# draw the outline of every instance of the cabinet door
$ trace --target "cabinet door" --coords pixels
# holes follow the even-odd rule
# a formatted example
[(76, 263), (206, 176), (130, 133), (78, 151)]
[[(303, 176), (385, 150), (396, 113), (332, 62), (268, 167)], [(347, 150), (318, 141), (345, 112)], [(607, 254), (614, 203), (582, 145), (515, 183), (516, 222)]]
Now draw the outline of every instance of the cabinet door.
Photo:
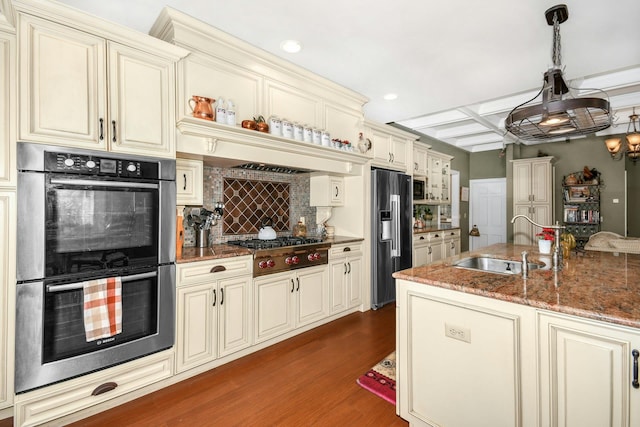
[(336, 260), (332, 261), (329, 265), (330, 283), (330, 313), (332, 314), (347, 310), (347, 276), (348, 270), (346, 258)]
[(575, 426), (586, 427), (639, 425), (638, 408), (640, 401), (640, 392), (632, 387), (632, 349), (639, 349), (640, 342), (638, 333), (576, 320), (541, 314), (539, 318), (540, 348), (540, 420), (543, 425), (571, 427)]
[(402, 138), (396, 137), (392, 135), (391, 137), (392, 157), (392, 162), (395, 168), (406, 170), (408, 165), (409, 157), (409, 151), (411, 148), (411, 144), (407, 140)]
[(383, 165), (387, 165), (391, 164), (392, 160), (391, 140), (390, 135), (376, 130), (371, 128), (370, 138), (372, 143), (371, 145), (371, 149), (373, 156), (374, 161), (379, 164)]
[(109, 85), (110, 121), (107, 125), (109, 132), (109, 148), (113, 151), (136, 154), (175, 157), (175, 80), (174, 65), (171, 61), (125, 46), (109, 42)]
[(330, 182), (330, 198), (331, 206), (340, 206), (344, 205), (344, 180), (339, 177), (331, 177)]
[(429, 264), (443, 259), (444, 254), (443, 251), (443, 244), (442, 240), (438, 240), (429, 242), (428, 253), (428, 258)]
[(348, 295), (348, 307), (350, 308), (358, 306), (362, 303), (362, 296), (363, 258), (361, 257), (349, 257), (347, 265), (348, 269), (348, 281), (347, 285)]
[(260, 278), (254, 280), (255, 304), (255, 343), (259, 343), (266, 340), (290, 331), (294, 328), (294, 318), (292, 310), (293, 306), (292, 301), (295, 290), (295, 284), (294, 275), (287, 273), (285, 274), (270, 275)]
[(106, 85), (105, 40), (74, 29), (30, 16), (20, 14), (18, 18), (19, 32), (19, 54), (20, 95), (19, 140), (74, 146), (97, 149), (106, 149), (107, 112), (106, 107)]
[(0, 241), (0, 409), (11, 406), (13, 399), (13, 353), (14, 318), (15, 284), (15, 249), (16, 193), (12, 191), (0, 191), (0, 233), (3, 237)]
[(429, 262), (429, 254), (430, 246), (427, 244), (422, 244), (424, 245), (414, 246), (413, 251), (413, 267), (423, 266)]
[(441, 170), (441, 200), (444, 202), (449, 202), (450, 198), (450, 162), (444, 161)]
[(16, 56), (15, 43), (15, 35), (0, 32), (0, 186), (16, 186), (16, 176), (15, 129), (14, 125), (15, 121), (16, 92), (15, 83), (15, 60)]
[(215, 314), (214, 299), (219, 299), (214, 284), (210, 283), (177, 288), (177, 332), (176, 345), (177, 353), (176, 366), (178, 373), (215, 359), (216, 355), (216, 345), (215, 332), (217, 328)]
[(297, 311), (296, 326), (302, 326), (328, 316), (329, 295), (328, 280), (328, 269), (324, 266), (320, 268), (309, 268), (299, 271), (296, 278), (296, 289)]
[(401, 285), (398, 298), (399, 316), (399, 349), (407, 354), (400, 353), (398, 368), (399, 400), (400, 415), (413, 425), (446, 426), (520, 426), (521, 400), (520, 369), (520, 322), (517, 316), (453, 301), (421, 295), (417, 292), (407, 292)]
[[(513, 234), (514, 244), (521, 245), (530, 245), (534, 244), (534, 236), (533, 229), (530, 223), (524, 219), (517, 219), (513, 224)], [(514, 205), (514, 215), (524, 215), (531, 217), (532, 213), (530, 204), (526, 204)]]
[(181, 159), (176, 159), (176, 183), (177, 191), (176, 204), (180, 206), (189, 205), (203, 205), (203, 162), (199, 160)]
[(250, 292), (252, 280), (251, 276), (242, 276), (240, 277), (220, 280), (218, 284), (218, 320), (219, 324), (218, 331), (218, 357), (222, 357), (242, 349), (249, 347), (251, 344), (251, 311), (252, 309)]
[(414, 148), (413, 152), (414, 160), (413, 174), (418, 175), (425, 176), (427, 173), (427, 150), (422, 148)]
[(513, 162), (513, 204), (526, 204), (531, 202), (532, 189), (531, 184), (531, 162)]
[(444, 257), (446, 258), (457, 255), (459, 252), (459, 247), (460, 243), (459, 239), (448, 239), (444, 241), (443, 245)]
[(531, 171), (531, 182), (532, 202), (537, 203), (546, 203), (550, 204), (552, 201), (551, 164), (546, 160), (544, 161), (536, 161), (532, 162)]

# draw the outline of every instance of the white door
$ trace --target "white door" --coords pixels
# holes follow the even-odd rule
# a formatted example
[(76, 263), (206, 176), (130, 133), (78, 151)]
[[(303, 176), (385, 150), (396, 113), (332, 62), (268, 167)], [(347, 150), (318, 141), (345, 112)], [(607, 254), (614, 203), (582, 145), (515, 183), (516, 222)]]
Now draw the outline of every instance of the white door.
[(506, 243), (506, 178), (498, 178), (496, 179), (482, 179), (470, 181), (470, 216), (469, 229), (471, 230), (474, 225), (478, 228), (481, 236), (469, 236), (470, 243), (469, 244), (470, 250), (475, 250), (496, 243)]

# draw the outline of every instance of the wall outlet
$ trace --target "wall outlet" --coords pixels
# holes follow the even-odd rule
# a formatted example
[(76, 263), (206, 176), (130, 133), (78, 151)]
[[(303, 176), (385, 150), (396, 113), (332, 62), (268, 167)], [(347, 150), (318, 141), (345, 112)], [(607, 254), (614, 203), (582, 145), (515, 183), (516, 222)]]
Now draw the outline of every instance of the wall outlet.
[(446, 323), (445, 324), (445, 336), (465, 342), (470, 343), (471, 341), (470, 333), (470, 329), (464, 328)]

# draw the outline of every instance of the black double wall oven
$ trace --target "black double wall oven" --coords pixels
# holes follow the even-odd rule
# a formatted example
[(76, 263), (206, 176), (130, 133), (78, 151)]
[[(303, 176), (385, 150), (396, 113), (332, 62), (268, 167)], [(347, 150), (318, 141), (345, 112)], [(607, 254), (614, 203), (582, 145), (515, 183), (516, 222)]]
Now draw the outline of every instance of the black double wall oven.
[[(15, 390), (20, 393), (118, 364), (172, 347), (174, 341), (175, 295), (175, 161), (28, 143), (18, 143), (18, 211)], [(87, 334), (87, 318), (86, 283), (118, 279), (119, 305), (117, 319), (120, 330), (112, 335), (94, 339)]]

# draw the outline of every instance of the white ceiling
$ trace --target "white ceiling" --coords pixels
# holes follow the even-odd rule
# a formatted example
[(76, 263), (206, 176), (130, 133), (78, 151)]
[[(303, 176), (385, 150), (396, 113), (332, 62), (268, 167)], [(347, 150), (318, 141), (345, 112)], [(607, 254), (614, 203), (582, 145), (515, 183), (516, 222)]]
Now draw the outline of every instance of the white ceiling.
[[(368, 0), (325, 0), (321, 1), (273, 0), (266, 2), (238, 0), (61, 0), (61, 2), (147, 34), (163, 6), (169, 6), (200, 19), (224, 31), (364, 95), (371, 100), (365, 105), (365, 117), (380, 122), (395, 122), (468, 151), (482, 151), (499, 148), (516, 140), (505, 133), (503, 121), (512, 108), (534, 96), (542, 85), (543, 73), (551, 66), (552, 28), (546, 22), (544, 11), (559, 3), (551, 0), (464, 0), (460, 1), (398, 0), (391, 2), (372, 2)], [(617, 125), (598, 134), (625, 133), (632, 107), (640, 105), (640, 0), (565, 0), (569, 10), (569, 19), (561, 25), (562, 59), (565, 78), (571, 87), (604, 89), (608, 94)], [(284, 39), (298, 39), (304, 46), (299, 54), (286, 54), (278, 48)], [(382, 97), (391, 91), (399, 96), (395, 101), (385, 101)]]

